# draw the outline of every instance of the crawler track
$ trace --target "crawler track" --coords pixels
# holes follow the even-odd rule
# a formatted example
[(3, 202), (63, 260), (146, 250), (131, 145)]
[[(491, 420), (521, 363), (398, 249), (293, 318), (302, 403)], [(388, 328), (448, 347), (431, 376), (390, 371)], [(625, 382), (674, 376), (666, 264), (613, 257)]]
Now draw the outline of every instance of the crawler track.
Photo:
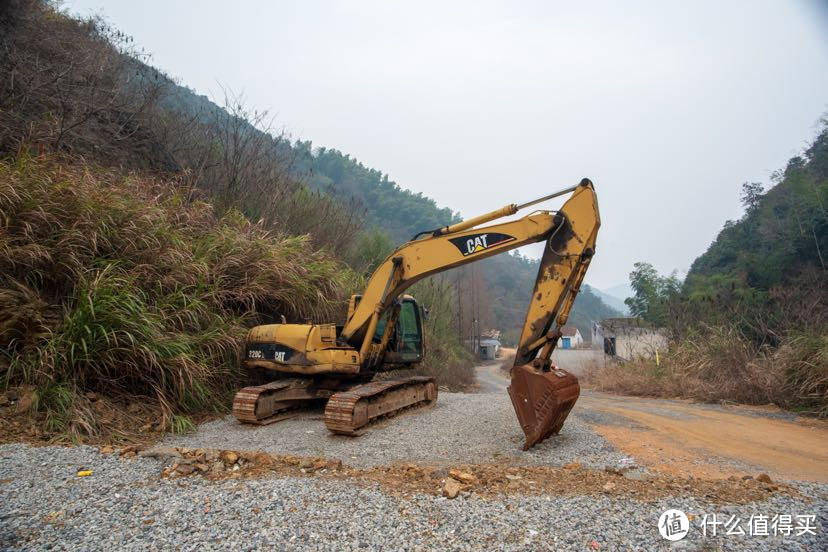
[(264, 425), (280, 421), (298, 414), (299, 409), (312, 405), (318, 401), (326, 399), (342, 388), (328, 388), (315, 386), (313, 380), (298, 378), (288, 378), (261, 385), (248, 387), (242, 389), (236, 393), (233, 403), (233, 414), (239, 422), (260, 425)]
[(343, 392), (335, 393), (329, 400), (325, 408), (324, 423), (332, 433), (348, 435), (359, 435), (359, 430), (377, 418), (393, 415), (404, 409), (421, 404), (433, 404), (437, 399), (437, 387), (433, 378), (420, 376), (410, 378), (373, 382), (358, 386)]

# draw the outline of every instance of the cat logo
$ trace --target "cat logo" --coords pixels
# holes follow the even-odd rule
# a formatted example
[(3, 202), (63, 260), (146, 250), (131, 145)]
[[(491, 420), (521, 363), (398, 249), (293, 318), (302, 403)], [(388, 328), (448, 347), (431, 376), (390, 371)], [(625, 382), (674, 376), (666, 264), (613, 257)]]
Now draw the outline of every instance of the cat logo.
[(476, 253), (486, 250), (494, 246), (499, 245), (515, 240), (516, 238), (512, 236), (500, 233), (480, 233), (466, 236), (448, 239), (450, 242), (457, 247), (464, 257)]
[(280, 362), (285, 362), (285, 351), (275, 351), (274, 354), (274, 360)]

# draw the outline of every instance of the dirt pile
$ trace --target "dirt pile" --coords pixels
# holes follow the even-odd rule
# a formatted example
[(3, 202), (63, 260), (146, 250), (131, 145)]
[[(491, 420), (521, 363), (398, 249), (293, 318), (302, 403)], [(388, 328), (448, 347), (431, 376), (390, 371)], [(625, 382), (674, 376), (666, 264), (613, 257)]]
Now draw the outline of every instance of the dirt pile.
[(798, 494), (791, 487), (763, 478), (698, 479), (656, 474), (652, 475), (616, 469), (604, 470), (585, 469), (579, 463), (572, 463), (563, 468), (540, 466), (464, 465), (451, 469), (409, 463), (360, 469), (344, 465), (341, 461), (315, 457), (273, 455), (261, 452), (161, 447), (143, 450), (138, 447), (127, 447), (118, 453), (123, 457), (142, 456), (160, 458), (164, 466), (161, 477), (183, 477), (199, 475), (211, 479), (259, 478), (272, 476), (313, 477), (349, 479), (358, 484), (378, 484), (395, 494), (423, 493), (451, 498), (473, 494), (487, 498), (504, 495), (596, 495), (621, 496), (645, 502), (655, 501), (667, 496), (684, 496), (700, 498), (713, 503), (744, 503), (762, 500), (772, 493)]

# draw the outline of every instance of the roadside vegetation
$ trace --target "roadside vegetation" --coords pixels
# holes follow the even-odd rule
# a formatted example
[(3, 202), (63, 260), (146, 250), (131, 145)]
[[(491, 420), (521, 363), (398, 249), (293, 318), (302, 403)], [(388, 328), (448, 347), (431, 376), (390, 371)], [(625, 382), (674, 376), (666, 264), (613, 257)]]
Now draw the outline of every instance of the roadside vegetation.
[(824, 417), (828, 416), (828, 210), (828, 127), (824, 123), (821, 132), (803, 154), (791, 159), (784, 170), (774, 174), (774, 186), (766, 191), (758, 182), (743, 185), (744, 216), (738, 221), (729, 221), (706, 253), (694, 262), (684, 282), (675, 275), (662, 276), (648, 263), (638, 263), (630, 277), (635, 296), (626, 301), (633, 314), (667, 330), (672, 344), (657, 366), (655, 359), (596, 367), (589, 379), (596, 388), (624, 393), (681, 397), (707, 401), (728, 401), (752, 404), (775, 404), (784, 408)]
[[(393, 211), (396, 197), (409, 214), (399, 223), (443, 225), (455, 216), (427, 198), (408, 192), (339, 152), (317, 151), (274, 130), (271, 116), (247, 107), (243, 97), (228, 90), (221, 108), (150, 66), (148, 56), (127, 36), (97, 18), (76, 21), (45, 0), (19, 0), (0, 7), (0, 165), (0, 399), (14, 402), (14, 421), (0, 419), (5, 435), (21, 431), (44, 438), (93, 439), (150, 428), (154, 431), (185, 431), (203, 414), (228, 411), (234, 389), (247, 381), (239, 362), (242, 339), (250, 325), (280, 320), (330, 322), (344, 319), (346, 296), (360, 290), (365, 278), (393, 247), (393, 240), (366, 214)], [(421, 301), (432, 310), (426, 328), (429, 358), (421, 370), (437, 377), (439, 384), (459, 389), (470, 383), (472, 362), (452, 327), (457, 299), (446, 285), (423, 283)]]
[(326, 252), (311, 248), (308, 237), (276, 235), (232, 210), (218, 217), (209, 203), (185, 200), (186, 191), (174, 183), (77, 164), (50, 157), (24, 157), (0, 164), (0, 348), (0, 372), (3, 386), (29, 386), (33, 393), (31, 407), (50, 432), (95, 436), (101, 432), (100, 409), (93, 402), (148, 402), (158, 411), (157, 423), (165, 429), (186, 427), (185, 415), (224, 408), (235, 387), (245, 379), (239, 370), (239, 350), (248, 325), (276, 320), (283, 314), (290, 320), (329, 319), (342, 306), (350, 272)]

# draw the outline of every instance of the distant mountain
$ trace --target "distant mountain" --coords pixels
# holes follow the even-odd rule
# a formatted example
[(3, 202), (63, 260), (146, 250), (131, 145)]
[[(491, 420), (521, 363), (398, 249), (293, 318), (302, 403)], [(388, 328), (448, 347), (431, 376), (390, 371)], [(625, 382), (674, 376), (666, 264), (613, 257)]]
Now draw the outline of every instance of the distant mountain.
[(599, 321), (607, 318), (618, 317), (623, 313), (607, 304), (603, 301), (602, 297), (594, 293), (594, 288), (584, 285), (577, 297), (569, 318), (568, 323), (577, 327), (585, 341), (589, 341), (591, 337), (591, 329), (593, 321)]
[(624, 299), (633, 295), (632, 290), (629, 286), (629, 284), (620, 284), (604, 290), (600, 290), (594, 287), (590, 287), (591, 292), (597, 296), (607, 305), (618, 311), (624, 315), (628, 315), (628, 309), (624, 302)]

